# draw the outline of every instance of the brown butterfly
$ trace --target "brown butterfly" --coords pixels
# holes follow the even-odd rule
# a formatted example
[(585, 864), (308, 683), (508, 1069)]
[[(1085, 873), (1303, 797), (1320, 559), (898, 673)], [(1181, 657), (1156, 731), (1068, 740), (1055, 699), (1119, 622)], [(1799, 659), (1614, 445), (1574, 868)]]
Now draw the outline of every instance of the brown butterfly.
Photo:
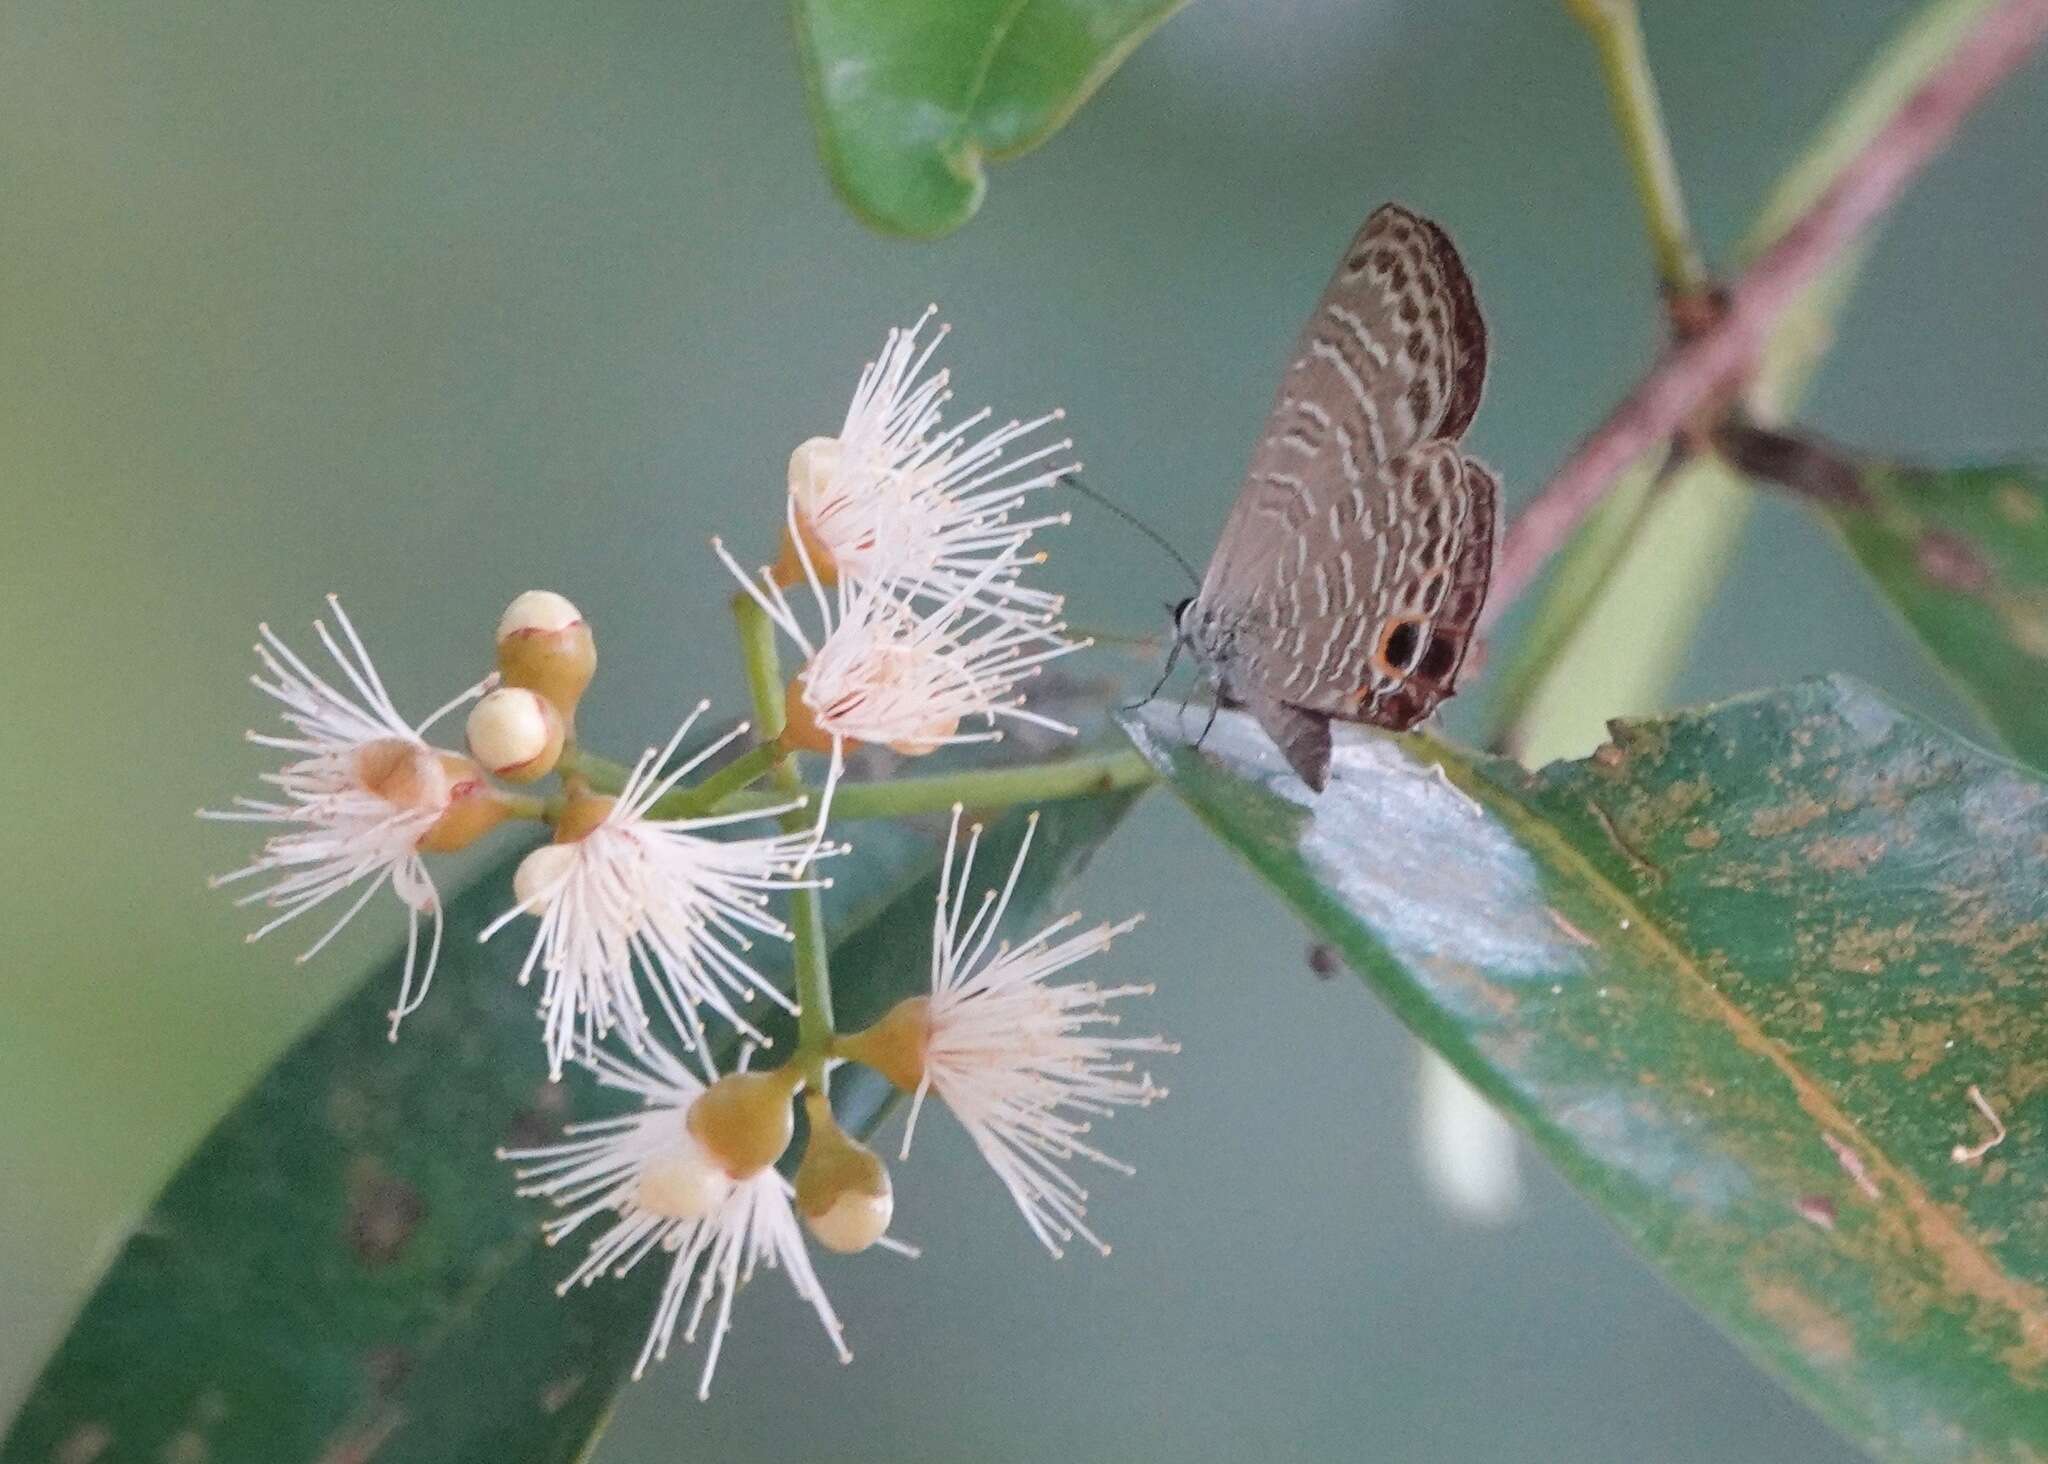
[(1432, 221), (1391, 203), (1374, 211), (1354, 238), (1304, 329), (1198, 593), (1174, 609), (1175, 637), (1202, 665), (1223, 704), (1248, 708), (1308, 786), (1321, 792), (1328, 779), (1333, 718), (1405, 731), (1453, 693), (1492, 574), (1498, 481), (1457, 444), (1479, 405), (1486, 367), (1486, 332), (1469, 280), (1449, 237)]

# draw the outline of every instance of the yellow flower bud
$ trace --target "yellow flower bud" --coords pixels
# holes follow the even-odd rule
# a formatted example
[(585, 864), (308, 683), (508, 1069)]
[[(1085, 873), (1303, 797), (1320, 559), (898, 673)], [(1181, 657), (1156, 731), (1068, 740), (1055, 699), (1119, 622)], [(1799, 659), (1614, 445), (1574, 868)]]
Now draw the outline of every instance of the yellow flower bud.
[(550, 700), (534, 691), (519, 687), (500, 687), (484, 695), (471, 710), (465, 725), (470, 752), (490, 771), (515, 783), (532, 782), (551, 773), (561, 755), (566, 731), (561, 715)]
[(805, 1102), (812, 1130), (794, 1181), (796, 1204), (814, 1238), (827, 1249), (846, 1255), (865, 1250), (885, 1234), (893, 1214), (893, 1190), (888, 1170), (877, 1154), (845, 1133), (834, 1121), (826, 1097), (814, 1091)]
[(898, 1003), (878, 1021), (861, 1032), (836, 1039), (835, 1054), (874, 1069), (903, 1092), (914, 1093), (924, 1081), (926, 1054), (931, 1032), (930, 1003), (927, 997), (911, 997)]
[(790, 1069), (774, 1069), (762, 1073), (730, 1073), (710, 1085), (691, 1105), (686, 1119), (689, 1129), (734, 1181), (745, 1180), (774, 1164), (786, 1150), (795, 1132), (791, 1100), (801, 1077)]
[(528, 689), (551, 701), (565, 720), (570, 719), (597, 666), (593, 633), (574, 605), (564, 597), (551, 591), (528, 591), (513, 600), (500, 619), (497, 634), (497, 665), (506, 686)]

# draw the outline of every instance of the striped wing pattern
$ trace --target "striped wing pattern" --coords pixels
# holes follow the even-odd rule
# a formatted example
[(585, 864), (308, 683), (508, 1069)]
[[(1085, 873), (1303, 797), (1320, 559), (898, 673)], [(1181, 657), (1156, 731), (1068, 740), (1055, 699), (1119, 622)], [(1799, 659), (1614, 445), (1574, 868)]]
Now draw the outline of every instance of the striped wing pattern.
[(1453, 689), (1490, 579), (1498, 483), (1456, 444), (1477, 409), (1485, 374), (1485, 331), (1467, 276), (1445, 233), (1427, 219), (1390, 204), (1374, 212), (1354, 239), (1299, 339), (1200, 595), (1197, 637), (1226, 694), (1249, 705), (1313, 787), (1327, 775), (1328, 719), (1352, 720), (1402, 730), (1425, 718)]

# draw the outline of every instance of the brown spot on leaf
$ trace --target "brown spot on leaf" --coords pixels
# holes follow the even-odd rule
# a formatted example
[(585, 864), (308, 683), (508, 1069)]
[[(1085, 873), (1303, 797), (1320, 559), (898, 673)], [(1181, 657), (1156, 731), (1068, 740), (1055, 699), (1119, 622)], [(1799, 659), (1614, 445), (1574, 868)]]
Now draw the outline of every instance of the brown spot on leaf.
[(1554, 925), (1571, 940), (1583, 946), (1591, 947), (1596, 943), (1554, 907), (1546, 907), (1546, 912)]
[(314, 1460), (312, 1464), (369, 1464), (404, 1420), (403, 1410), (386, 1405), (379, 1407), (368, 1421), (348, 1426), (332, 1437)]
[(536, 1087), (527, 1104), (515, 1113), (506, 1131), (507, 1147), (529, 1148), (552, 1142), (560, 1136), (561, 1121), (567, 1107), (567, 1098), (561, 1084), (543, 1082)]
[(1634, 847), (1622, 834), (1613, 818), (1598, 801), (1588, 800), (1587, 807), (1604, 834), (1639, 878), (1652, 885), (1661, 885), (1664, 878), (1663, 872)]
[(2031, 525), (2042, 518), (2044, 510), (2041, 500), (2018, 481), (2012, 481), (2000, 485), (1993, 495), (1993, 502), (1998, 513), (2008, 523), (2017, 526)]
[(1825, 1230), (1831, 1231), (1835, 1228), (1837, 1213), (1833, 1201), (1825, 1195), (1814, 1194), (1800, 1197), (1795, 1207), (1802, 1218)]
[(114, 1436), (106, 1426), (97, 1422), (87, 1422), (76, 1427), (58, 1446), (52, 1457), (55, 1464), (93, 1464), (100, 1459), (112, 1442)]
[(371, 1392), (382, 1397), (396, 1392), (410, 1375), (414, 1366), (414, 1358), (409, 1348), (396, 1344), (385, 1344), (368, 1349), (364, 1357), (364, 1370)]
[(1999, 595), (1996, 605), (2009, 637), (2018, 648), (2034, 658), (2048, 660), (2048, 605), (2044, 605), (2039, 596), (2014, 595)]
[(1821, 1134), (1842, 1170), (1869, 1201), (1878, 1199), (1878, 1182), (1870, 1176), (1870, 1169), (1864, 1168), (1864, 1158), (1832, 1134)]
[(1807, 857), (1813, 867), (1828, 873), (1860, 874), (1872, 867), (1887, 851), (1885, 839), (1874, 835), (1840, 837), (1821, 836), (1807, 845)]
[(367, 1156), (352, 1161), (345, 1178), (346, 1198), (345, 1236), (352, 1251), (364, 1265), (377, 1268), (397, 1260), (426, 1214), (426, 1205), (416, 1189)]
[(163, 1447), (160, 1457), (163, 1464), (207, 1464), (211, 1456), (205, 1437), (196, 1429), (186, 1428), (171, 1437)]
[(1795, 1282), (1751, 1274), (1747, 1279), (1750, 1302), (1757, 1311), (1781, 1330), (1812, 1361), (1826, 1365), (1841, 1365), (1854, 1357), (1853, 1335), (1847, 1325)]
[(1686, 845), (1692, 849), (1704, 851), (1716, 848), (1722, 840), (1722, 835), (1719, 829), (1711, 825), (1701, 824), (1688, 831), (1684, 838)]
[(1963, 593), (1976, 593), (1988, 588), (1992, 581), (1991, 569), (1973, 545), (1956, 535), (1939, 530), (1927, 530), (1922, 533), (1915, 547), (1915, 562), (1922, 575), (1936, 586)]
[(1860, 921), (1836, 932), (1826, 952), (1826, 961), (1831, 968), (1849, 974), (1875, 975), (1881, 973), (1890, 962), (1911, 960), (1919, 948), (1913, 922), (1909, 921), (1897, 927), (1871, 927), (1865, 922)]
[(1829, 810), (1827, 805), (1805, 794), (1800, 794), (1789, 802), (1776, 808), (1760, 809), (1751, 816), (1748, 822), (1748, 832), (1755, 838), (1771, 838), (1803, 828), (1826, 816)]
[(538, 1401), (543, 1414), (551, 1416), (571, 1401), (582, 1388), (587, 1380), (586, 1373), (576, 1372), (558, 1379), (545, 1386), (541, 1392)]

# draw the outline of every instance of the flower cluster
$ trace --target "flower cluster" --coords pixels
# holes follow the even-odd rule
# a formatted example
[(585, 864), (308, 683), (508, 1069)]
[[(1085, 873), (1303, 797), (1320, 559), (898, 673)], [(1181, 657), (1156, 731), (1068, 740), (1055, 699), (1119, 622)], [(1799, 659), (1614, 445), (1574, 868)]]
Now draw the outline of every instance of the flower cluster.
[[(712, 547), (749, 596), (805, 655), (786, 692), (792, 744), (831, 755), (830, 789), (851, 746), (871, 742), (912, 758), (961, 743), (1000, 740), (1000, 720), (1023, 721), (1071, 734), (1072, 727), (1025, 708), (1022, 686), (1049, 662), (1090, 644), (1066, 638), (1059, 597), (1023, 583), (1024, 571), (1044, 558), (1026, 551), (1036, 529), (1067, 522), (1066, 514), (1019, 515), (1030, 497), (1079, 469), (1066, 438), (1004, 457), (1010, 446), (1060, 419), (1058, 413), (1008, 423), (971, 442), (967, 435), (991, 417), (987, 408), (948, 428), (941, 417), (950, 396), (946, 371), (919, 378), (945, 330), (918, 345), (929, 311), (911, 329), (892, 331), (879, 360), (866, 368), (839, 437), (811, 439), (792, 454), (782, 559), (750, 575), (717, 539)], [(800, 584), (816, 613), (811, 630), (787, 591)]]
[[(1159, 1038), (1117, 1036), (1113, 1004), (1152, 989), (1060, 979), (1138, 922), (1080, 928), (1075, 914), (1015, 942), (1004, 931), (1038, 821), (1032, 814), (1001, 887), (972, 892), (982, 833), (954, 803), (931, 936), (930, 986), (860, 1033), (835, 1033), (803, 980), (826, 981), (815, 940), (799, 948), (797, 991), (784, 990), (757, 965), (757, 944), (792, 942), (801, 918), (817, 930), (822, 862), (851, 852), (826, 833), (849, 747), (877, 743), (905, 757), (1001, 738), (1005, 721), (1074, 730), (1026, 705), (1026, 683), (1052, 661), (1082, 648), (1060, 621), (1060, 598), (1028, 582), (1034, 534), (1066, 519), (1036, 506), (1072, 465), (1067, 440), (1046, 438), (1059, 413), (992, 426), (986, 409), (948, 424), (949, 374), (928, 369), (941, 338), (928, 311), (865, 369), (838, 435), (805, 441), (790, 458), (779, 562), (750, 575), (714, 540), (762, 634), (745, 638), (766, 740), (748, 743), (745, 723), (683, 753), (705, 703), (627, 770), (592, 757), (577, 744), (575, 715), (598, 666), (593, 631), (573, 604), (550, 591), (520, 595), (498, 623), (495, 672), (418, 725), (403, 721), (339, 603), (315, 632), (337, 670), (324, 678), (265, 627), (256, 686), (280, 703), (290, 736), (249, 735), (292, 760), (264, 778), (276, 792), (205, 816), (272, 826), (260, 853), (232, 876), (276, 913), (251, 939), (333, 900), (342, 910), (306, 955), (311, 956), (388, 886), (407, 910), (407, 950), (390, 1033), (424, 1000), (442, 944), (442, 918), (426, 858), (463, 848), (506, 821), (541, 821), (551, 836), (518, 864), (508, 905), (479, 938), (534, 921), (517, 981), (535, 986), (549, 1077), (575, 1062), (639, 1109), (571, 1126), (562, 1142), (507, 1150), (521, 1194), (551, 1201), (550, 1243), (586, 1229), (596, 1237), (560, 1289), (626, 1274), (659, 1250), (669, 1269), (635, 1374), (709, 1327), (699, 1393), (709, 1388), (736, 1294), (759, 1267), (784, 1271), (845, 1359), (844, 1333), (813, 1268), (804, 1234), (835, 1253), (892, 1247), (893, 1189), (885, 1161), (836, 1122), (825, 1088), (830, 1070), (849, 1061), (875, 1069), (913, 1100), (899, 1161), (928, 1094), (955, 1113), (1041, 1243), (1055, 1255), (1077, 1237), (1105, 1253), (1072, 1170), (1077, 1160), (1129, 1172), (1087, 1138), (1093, 1120), (1162, 1095), (1136, 1060), (1175, 1049)], [(762, 1013), (797, 1019), (797, 1047), (780, 1066), (752, 1069), (750, 1055), (772, 1044)], [(466, 751), (435, 748), (428, 731), (467, 702)], [(830, 755), (815, 804), (796, 778), (798, 752)], [(784, 688), (771, 644), (778, 628), (804, 658)], [(713, 1027), (747, 1047), (736, 1071), (718, 1073)], [(785, 1178), (798, 1101), (808, 1122), (800, 1160)], [(515, 790), (553, 775), (559, 789), (544, 797)], [(747, 785), (771, 774), (782, 791), (762, 797)]]

